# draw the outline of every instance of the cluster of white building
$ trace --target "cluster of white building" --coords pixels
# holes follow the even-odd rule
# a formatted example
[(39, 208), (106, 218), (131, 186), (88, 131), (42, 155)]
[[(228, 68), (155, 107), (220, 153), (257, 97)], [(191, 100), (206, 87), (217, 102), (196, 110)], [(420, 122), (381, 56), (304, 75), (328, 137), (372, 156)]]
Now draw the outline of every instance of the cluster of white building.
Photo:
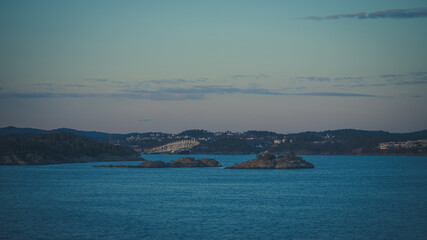
[(379, 144), (379, 149), (383, 150), (399, 148), (411, 148), (426, 147), (427, 145), (427, 139), (423, 139), (421, 140), (417, 140), (401, 142), (383, 142)]
[(196, 140), (192, 139), (188, 140), (182, 140), (170, 143), (151, 149), (150, 153), (173, 153), (175, 152), (184, 150), (189, 149), (200, 144), (200, 142)]

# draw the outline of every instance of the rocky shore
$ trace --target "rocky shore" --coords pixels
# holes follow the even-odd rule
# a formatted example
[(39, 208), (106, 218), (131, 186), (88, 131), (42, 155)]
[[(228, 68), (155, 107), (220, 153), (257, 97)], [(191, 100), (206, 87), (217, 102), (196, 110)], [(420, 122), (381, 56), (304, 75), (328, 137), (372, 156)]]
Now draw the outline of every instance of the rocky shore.
[(267, 153), (266, 154), (257, 156), (256, 159), (244, 162), (225, 168), (226, 169), (295, 169), (310, 168), (314, 168), (314, 165), (308, 162), (297, 156), (293, 153), (285, 156), (277, 156), (273, 154)]
[(142, 162), (137, 165), (112, 165), (112, 164), (96, 166), (94, 167), (114, 167), (135, 168), (192, 168), (215, 167), (221, 167), (221, 164), (217, 161), (213, 159), (204, 158), (197, 160), (191, 157), (183, 157), (171, 162), (155, 161), (146, 161)]

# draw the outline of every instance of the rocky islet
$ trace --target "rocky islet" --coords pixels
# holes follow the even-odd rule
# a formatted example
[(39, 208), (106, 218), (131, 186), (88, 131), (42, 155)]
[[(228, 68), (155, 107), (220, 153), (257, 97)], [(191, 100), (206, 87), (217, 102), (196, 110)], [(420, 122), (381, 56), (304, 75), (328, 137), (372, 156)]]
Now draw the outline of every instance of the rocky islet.
[[(225, 168), (226, 169), (299, 169), (314, 168), (314, 165), (302, 159), (301, 157), (297, 156), (293, 153), (282, 156), (281, 155), (277, 156), (269, 153), (266, 153), (262, 155), (257, 155), (256, 159), (251, 160), (247, 161)], [(106, 165), (96, 166), (94, 167), (112, 167), (135, 168), (192, 168), (215, 167), (223, 167), (220, 163), (214, 159), (204, 158), (197, 160), (191, 157), (183, 157), (171, 162), (155, 161), (146, 161), (142, 162), (137, 165), (114, 165), (110, 164)]]
[(251, 160), (240, 163), (226, 168), (227, 169), (297, 169), (314, 168), (314, 165), (302, 159), (302, 157), (296, 156), (294, 153), (288, 154), (285, 156), (277, 156), (273, 154), (269, 153), (265, 153), (264, 155), (257, 155), (256, 159)]
[(221, 164), (217, 161), (213, 159), (205, 158), (204, 158), (197, 160), (191, 157), (183, 157), (171, 162), (155, 161), (146, 161), (142, 162), (137, 165), (112, 165), (112, 164), (97, 166), (95, 167), (114, 167), (135, 168), (192, 168), (215, 167), (221, 167)]

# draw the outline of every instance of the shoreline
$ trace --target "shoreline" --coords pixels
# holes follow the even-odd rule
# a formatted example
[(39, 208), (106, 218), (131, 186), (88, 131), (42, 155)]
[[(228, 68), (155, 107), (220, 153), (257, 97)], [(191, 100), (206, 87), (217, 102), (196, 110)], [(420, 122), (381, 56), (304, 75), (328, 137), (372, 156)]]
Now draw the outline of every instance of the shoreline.
[[(295, 154), (300, 155), (305, 155), (309, 156), (313, 155), (313, 156), (317, 155), (322, 156), (427, 156), (427, 154), (301, 154), (296, 152)], [(141, 157), (143, 155), (174, 155), (178, 156), (193, 155), (257, 155), (261, 153), (193, 153), (183, 154), (163, 153), (154, 153), (156, 154), (148, 153), (141, 153)], [(285, 153), (274, 153), (272, 154), (278, 155), (282, 155)]]

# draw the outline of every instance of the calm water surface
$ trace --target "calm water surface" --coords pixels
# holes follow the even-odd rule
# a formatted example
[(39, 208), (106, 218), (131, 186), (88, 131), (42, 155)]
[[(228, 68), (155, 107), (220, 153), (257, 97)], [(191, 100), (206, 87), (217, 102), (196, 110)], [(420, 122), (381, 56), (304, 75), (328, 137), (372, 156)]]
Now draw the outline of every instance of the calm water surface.
[[(303, 156), (315, 165), (316, 169), (286, 170), (228, 170), (222, 168), (140, 169), (112, 168), (97, 168), (91, 167), (102, 163), (66, 164), (40, 166), (0, 166), (0, 239), (427, 239), (427, 157), (373, 156)], [(253, 155), (209, 155), (225, 166), (252, 159)], [(169, 161), (176, 159), (180, 156), (156, 155), (146, 155), (145, 159)], [(197, 158), (206, 157), (202, 155), (192, 155)]]

